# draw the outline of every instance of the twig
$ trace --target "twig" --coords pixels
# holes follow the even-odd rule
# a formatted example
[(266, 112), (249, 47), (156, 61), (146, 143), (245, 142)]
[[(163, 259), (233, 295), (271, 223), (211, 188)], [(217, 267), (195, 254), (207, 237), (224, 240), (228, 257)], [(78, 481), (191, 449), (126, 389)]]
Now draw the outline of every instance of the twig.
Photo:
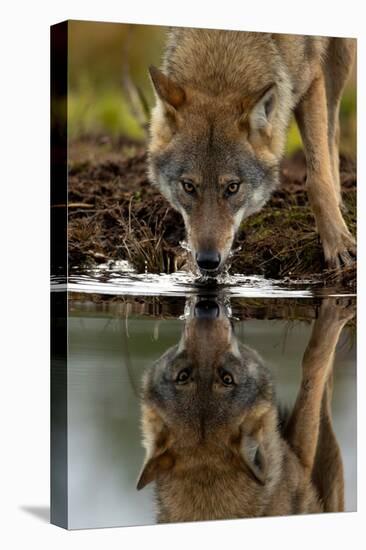
[(65, 207), (72, 208), (92, 208), (95, 206), (92, 204), (79, 202), (75, 202), (75, 203), (62, 204), (58, 204), (52, 205), (52, 208), (67, 208)]

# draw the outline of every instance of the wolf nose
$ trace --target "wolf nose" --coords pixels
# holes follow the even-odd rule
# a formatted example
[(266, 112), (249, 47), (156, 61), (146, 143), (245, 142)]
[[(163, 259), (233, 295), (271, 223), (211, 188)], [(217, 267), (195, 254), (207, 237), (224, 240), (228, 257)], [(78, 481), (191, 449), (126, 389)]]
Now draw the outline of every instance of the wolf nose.
[(196, 258), (197, 264), (200, 269), (209, 271), (216, 270), (219, 266), (221, 261), (221, 257), (219, 253), (215, 251), (204, 251), (196, 253)]
[(208, 319), (212, 320), (218, 318), (220, 313), (220, 309), (218, 304), (214, 300), (199, 300), (195, 306), (194, 313), (194, 317), (201, 319)]

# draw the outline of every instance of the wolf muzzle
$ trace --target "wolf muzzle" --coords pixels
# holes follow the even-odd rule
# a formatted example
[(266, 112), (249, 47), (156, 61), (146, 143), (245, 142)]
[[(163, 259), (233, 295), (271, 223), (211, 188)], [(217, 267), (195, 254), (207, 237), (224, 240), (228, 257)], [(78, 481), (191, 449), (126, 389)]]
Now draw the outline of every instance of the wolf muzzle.
[(221, 261), (221, 256), (219, 252), (206, 250), (207, 251), (201, 251), (196, 253), (196, 261), (199, 268), (204, 271), (215, 271), (219, 268)]
[(199, 319), (203, 319), (212, 320), (217, 319), (220, 315), (220, 308), (217, 302), (213, 300), (205, 299), (201, 299), (196, 303), (194, 311), (194, 317)]

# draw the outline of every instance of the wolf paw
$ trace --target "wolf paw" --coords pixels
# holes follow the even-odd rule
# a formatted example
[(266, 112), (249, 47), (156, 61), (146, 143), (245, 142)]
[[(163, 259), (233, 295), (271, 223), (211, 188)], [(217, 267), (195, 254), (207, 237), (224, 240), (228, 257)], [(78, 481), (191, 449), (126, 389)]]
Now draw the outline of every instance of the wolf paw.
[(342, 268), (350, 266), (356, 259), (356, 242), (353, 236), (348, 231), (342, 233), (335, 238), (333, 238), (331, 243), (323, 243), (326, 265), (329, 270), (341, 270)]
[(354, 317), (356, 313), (356, 303), (354, 299), (346, 297), (338, 298), (331, 297), (323, 299), (319, 310), (318, 317), (320, 319), (325, 323), (332, 325), (341, 324), (342, 326)]

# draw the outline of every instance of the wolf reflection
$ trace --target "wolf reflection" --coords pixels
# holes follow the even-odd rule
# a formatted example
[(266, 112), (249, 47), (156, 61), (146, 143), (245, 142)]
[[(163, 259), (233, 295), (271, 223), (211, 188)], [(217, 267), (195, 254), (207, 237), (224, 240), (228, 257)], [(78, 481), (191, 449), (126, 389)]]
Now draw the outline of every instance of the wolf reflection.
[(336, 345), (343, 327), (354, 314), (353, 307), (333, 299), (323, 300), (302, 360), (302, 379), (293, 411), (284, 411), (277, 401), (274, 383), (270, 372), (257, 352), (239, 342), (234, 333), (233, 326), (225, 307), (216, 300), (196, 299), (190, 306), (180, 342), (165, 353), (145, 374), (142, 391), (142, 427), (146, 458), (137, 485), (140, 490), (150, 482), (155, 481), (158, 522), (172, 522), (344, 511), (344, 487), (342, 459), (332, 426), (331, 410), (332, 372)]

